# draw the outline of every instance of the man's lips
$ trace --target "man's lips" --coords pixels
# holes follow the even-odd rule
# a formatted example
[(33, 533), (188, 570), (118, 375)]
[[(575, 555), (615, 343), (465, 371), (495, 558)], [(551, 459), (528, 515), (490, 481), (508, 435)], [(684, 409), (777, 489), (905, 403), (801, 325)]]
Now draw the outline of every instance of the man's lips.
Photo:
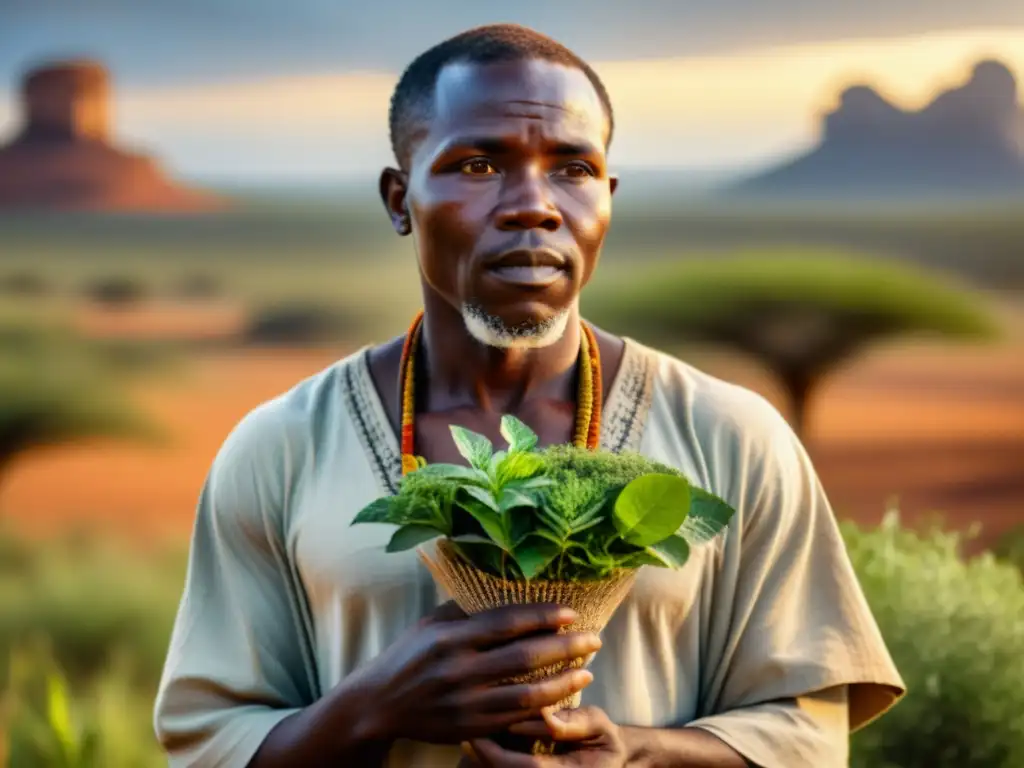
[(553, 266), (539, 265), (541, 266), (502, 266), (490, 268), (488, 272), (497, 278), (505, 282), (519, 285), (543, 287), (549, 285), (567, 275), (564, 268)]
[(484, 268), (489, 274), (503, 282), (520, 286), (539, 287), (546, 287), (567, 276), (569, 263), (566, 258), (554, 251), (547, 249), (520, 249), (505, 253), (487, 263)]

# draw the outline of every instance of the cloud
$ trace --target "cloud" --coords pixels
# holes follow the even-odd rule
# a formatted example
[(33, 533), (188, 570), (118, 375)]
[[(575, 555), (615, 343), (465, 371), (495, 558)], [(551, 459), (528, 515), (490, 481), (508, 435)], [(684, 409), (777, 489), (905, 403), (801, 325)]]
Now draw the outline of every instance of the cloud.
[[(965, 31), (890, 38), (753, 48), (738, 52), (672, 58), (595, 61), (595, 67), (606, 83), (616, 109), (618, 126), (612, 161), (617, 166), (749, 167), (801, 149), (816, 138), (817, 115), (831, 107), (840, 89), (852, 82), (869, 82), (898, 103), (913, 107), (927, 102), (936, 91), (961, 82), (979, 57), (1000, 56), (1024, 81), (1024, 26), (1018, 29)], [(155, 86), (127, 85), (116, 90), (115, 117), (119, 137), (133, 146), (153, 149), (174, 170), (188, 176), (307, 180), (371, 173), (391, 161), (386, 129), (387, 106), (396, 73), (364, 71), (314, 74), (277, 74), (233, 82), (165, 83)], [(0, 101), (0, 131), (13, 122), (13, 103)]]
[(469, 26), (497, 21), (511, 21), (531, 25), (560, 39), (590, 60), (619, 60), (700, 55), (749, 47), (969, 27), (1024, 24), (1024, 4), (1017, 0), (974, 0), (970, 3), (941, 0), (823, 0), (721, 0), (712, 4), (685, 0), (519, 0), (496, 13), (493, 5), (473, 0), (396, 0), (384, 3), (339, 2), (335, 0), (303, 0), (287, 5), (276, 0), (90, 0), (0, 0), (0, 77), (12, 78), (27, 65), (41, 58), (72, 53), (96, 55), (109, 63), (123, 83), (138, 84), (252, 78), (273, 74), (303, 74), (364, 69), (397, 71), (428, 46)]

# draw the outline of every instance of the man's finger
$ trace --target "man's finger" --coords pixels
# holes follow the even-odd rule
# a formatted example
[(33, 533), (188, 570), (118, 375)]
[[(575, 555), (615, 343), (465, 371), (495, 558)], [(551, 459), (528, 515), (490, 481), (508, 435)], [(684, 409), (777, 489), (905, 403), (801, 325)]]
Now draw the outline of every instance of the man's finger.
[(458, 627), (455, 638), (458, 642), (480, 648), (490, 647), (504, 643), (526, 635), (557, 631), (563, 627), (573, 623), (577, 618), (577, 614), (569, 608), (551, 604), (542, 604), (538, 603), (507, 606), (476, 614), (463, 625)]
[(565, 742), (582, 741), (594, 738), (600, 735), (600, 724), (584, 710), (563, 710), (555, 712), (549, 708), (542, 711), (540, 719), (533, 719), (515, 724), (509, 727), (509, 731), (517, 735), (539, 739), (549, 738)]
[(479, 739), (471, 742), (472, 747), (479, 757), (482, 765), (492, 768), (555, 768), (565, 764), (557, 758), (546, 756), (535, 756), (506, 750), (492, 740), (486, 739)]
[(535, 682), (487, 687), (473, 693), (473, 709), (478, 712), (505, 712), (525, 710), (531, 710), (538, 713), (544, 708), (551, 707), (583, 690), (593, 681), (593, 674), (587, 670), (571, 669), (552, 677)]
[(548, 739), (552, 737), (552, 730), (543, 717), (514, 724), (509, 727), (509, 732), (519, 736), (527, 737), (535, 739)]
[(569, 632), (561, 634), (552, 634), (518, 640), (478, 654), (466, 670), (466, 681), (470, 683), (491, 682), (587, 658), (601, 648), (601, 640), (597, 634), (586, 632)]
[(549, 730), (550, 736), (557, 741), (583, 741), (595, 738), (601, 735), (604, 729), (603, 719), (593, 710), (589, 708), (567, 709), (556, 712), (549, 709), (542, 711), (542, 717)]
[(478, 766), (483, 765), (478, 755), (470, 742), (462, 742), (460, 746), (463, 755), (459, 763), (458, 768), (467, 768), (470, 766)]
[(467, 618), (467, 614), (462, 610), (454, 600), (450, 600), (436, 608), (426, 620), (430, 622), (444, 622), (460, 620)]

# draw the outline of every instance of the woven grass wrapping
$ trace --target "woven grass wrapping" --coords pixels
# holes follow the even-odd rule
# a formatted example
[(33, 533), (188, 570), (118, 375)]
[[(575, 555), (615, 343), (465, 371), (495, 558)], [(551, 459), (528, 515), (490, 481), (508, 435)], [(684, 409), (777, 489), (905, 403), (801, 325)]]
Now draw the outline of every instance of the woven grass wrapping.
[[(438, 539), (433, 548), (421, 547), (418, 552), (437, 584), (469, 615), (511, 604), (552, 603), (572, 608), (579, 618), (572, 624), (562, 628), (562, 632), (600, 632), (606, 625), (632, 586), (637, 574), (637, 569), (622, 570), (605, 579), (579, 582), (532, 580), (508, 580), (488, 574), (470, 564), (445, 539)], [(593, 654), (571, 663), (549, 666), (528, 675), (518, 676), (506, 682), (521, 683), (542, 680), (560, 673), (569, 668), (586, 666), (593, 659)], [(580, 705), (581, 693), (557, 703), (555, 709), (575, 708)]]

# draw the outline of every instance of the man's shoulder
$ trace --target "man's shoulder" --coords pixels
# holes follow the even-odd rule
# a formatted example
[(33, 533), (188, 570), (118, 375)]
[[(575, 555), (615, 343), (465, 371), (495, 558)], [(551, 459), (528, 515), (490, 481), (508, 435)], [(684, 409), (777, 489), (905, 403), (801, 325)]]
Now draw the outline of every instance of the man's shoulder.
[[(665, 446), (678, 446), (689, 455), (691, 465), (711, 491), (730, 501), (746, 517), (742, 525), (749, 525), (756, 510), (758, 519), (780, 525), (789, 524), (807, 512), (806, 504), (780, 505), (766, 500), (805, 498), (806, 493), (820, 494), (817, 477), (807, 452), (785, 417), (765, 396), (747, 387), (726, 381), (672, 355), (651, 350), (655, 365), (657, 415), (662, 418), (658, 428)], [(827, 504), (823, 498), (814, 500), (824, 508)]]
[(796, 438), (788, 422), (776, 407), (762, 394), (748, 387), (725, 380), (669, 353), (646, 347), (647, 352), (654, 361), (656, 388), (674, 415), (680, 428), (694, 431), (698, 440), (723, 439), (740, 442), (751, 448), (767, 448), (774, 443), (790, 443)]

